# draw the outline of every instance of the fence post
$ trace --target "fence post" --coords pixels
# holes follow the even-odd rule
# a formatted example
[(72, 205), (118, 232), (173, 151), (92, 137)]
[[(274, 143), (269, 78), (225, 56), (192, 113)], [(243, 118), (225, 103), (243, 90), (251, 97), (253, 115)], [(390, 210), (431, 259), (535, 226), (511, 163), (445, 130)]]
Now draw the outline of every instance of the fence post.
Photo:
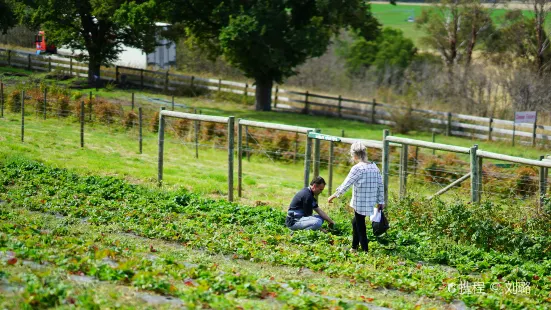
[[(436, 137), (434, 132), (432, 132), (432, 142), (435, 143), (435, 141)], [(433, 149), (432, 152), (433, 155), (435, 155), (435, 149)]]
[(44, 121), (46, 119), (47, 109), (47, 88), (45, 87), (44, 91), (44, 95), (43, 100), (44, 98), (43, 107), (43, 117)]
[[(539, 185), (539, 200), (538, 198), (540, 208), (543, 207), (544, 199), (546, 195), (547, 182), (548, 174), (548, 168), (544, 167), (540, 167), (539, 176), (540, 176)], [(546, 156), (540, 156), (540, 161), (542, 161), (545, 157)]]
[(135, 98), (135, 94), (136, 93), (132, 92), (131, 105), (131, 109), (134, 110)]
[(386, 207), (388, 203), (388, 189), (389, 175), (390, 153), (389, 141), (386, 139), (389, 134), (389, 130), (384, 128), (383, 133), (383, 142), (382, 163), (382, 167), (384, 194), (384, 202)]
[[(342, 97), (343, 96), (339, 95), (339, 104), (338, 113), (340, 119), (342, 116)], [(329, 192), (331, 192), (330, 190)]]
[(341, 131), (341, 137), (345, 137), (345, 131), (343, 128)]
[(28, 70), (31, 71), (32, 71), (31, 56), (30, 54), (26, 55), (28, 56)]
[(470, 152), (470, 158), (471, 180), (471, 201), (474, 202), (478, 202), (478, 190), (477, 186), (478, 178), (478, 170), (477, 153), (478, 145), (475, 145), (471, 147)]
[(334, 145), (333, 141), (329, 141), (330, 145), (329, 152), (329, 178), (328, 182), (329, 188), (328, 192), (330, 193), (334, 192), (332, 191), (333, 177), (333, 167), (334, 153), (333, 155), (334, 149)]
[(310, 92), (306, 91), (305, 96), (305, 103), (304, 114), (308, 114), (309, 112), (309, 93)]
[(477, 201), (480, 202), (482, 197), (483, 185), (483, 159), (482, 157), (478, 157), (477, 164), (478, 177), (477, 184)]
[(296, 133), (295, 134), (295, 147), (293, 159), (293, 162), (296, 164), (297, 157), (298, 151), (299, 136), (298, 132)]
[(228, 144), (228, 199), (231, 203), (233, 200), (233, 178), (234, 156), (234, 136), (235, 132), (234, 121), (234, 116), (229, 116), (228, 121), (228, 137), (229, 135)]
[(81, 101), (80, 118), (80, 132), (81, 148), (85, 147), (84, 146), (84, 101)]
[(277, 108), (278, 98), (278, 91), (279, 93), (278, 85), (276, 85), (275, 93), (274, 102), (274, 108)]
[(222, 81), (220, 78), (218, 81), (218, 91), (220, 94), (221, 91), (221, 87)]
[(376, 100), (374, 97), (371, 109), (371, 117), (370, 115), (371, 123), (374, 124), (375, 124), (375, 116), (376, 108), (377, 102), (376, 104)]
[(171, 110), (174, 111), (174, 95), (172, 95), (171, 106)]
[(4, 118), (4, 94), (3, 83), (4, 82), (0, 81), (0, 117)]
[(164, 143), (164, 139), (165, 121), (163, 116), (162, 115), (162, 111), (166, 108), (162, 107), (160, 108), (159, 119), (159, 132), (158, 145), (158, 186), (160, 187), (162, 186), (163, 174), (163, 163)]
[(246, 83), (245, 86), (244, 91), (244, 95), (245, 103), (246, 103), (248, 95), (248, 83)]
[(400, 189), (399, 196), (400, 194), (400, 199), (402, 199), (406, 196), (407, 192), (407, 177), (408, 171), (407, 173), (408, 165), (408, 145), (406, 144), (402, 144), (401, 155), (400, 159), (401, 163), (400, 166)]
[(513, 129), (512, 142), (512, 146), (515, 146), (515, 139), (516, 127), (516, 123), (513, 123)]
[(446, 135), (449, 136), (451, 136), (451, 129), (452, 113), (450, 112), (448, 112), (447, 115), (446, 131)]
[(116, 83), (119, 83), (119, 77), (120, 73), (119, 71), (119, 67), (117, 64), (115, 67), (116, 75), (115, 79)]
[(143, 90), (144, 84), (144, 69), (140, 69), (140, 85)]
[(92, 119), (93, 108), (92, 95), (92, 91), (90, 91), (89, 96), (89, 120), (91, 123)]
[(488, 136), (488, 140), (491, 141), (492, 141), (492, 133), (493, 129), (492, 127), (493, 121), (493, 117), (490, 117), (489, 120)]
[(52, 70), (52, 64), (51, 57), (52, 56), (48, 57), (48, 71), (51, 72)]
[(138, 108), (139, 124), (139, 154), (142, 154), (143, 140), (143, 133), (142, 129), (143, 123), (143, 114), (142, 107), (140, 107)]
[(11, 66), (11, 50), (8, 50), (7, 53), (7, 58), (8, 66)]
[[(320, 141), (319, 139), (315, 139), (314, 142), (314, 160), (313, 171), (314, 177), (318, 177), (319, 176), (320, 166), (320, 157), (321, 159), (320, 152)], [(322, 131), (319, 129), (315, 129), (316, 134), (317, 133), (319, 133)]]
[[(414, 171), (413, 173), (415, 178), (417, 170), (418, 164), (418, 160), (419, 148), (420, 147), (416, 146), (415, 150), (415, 154)], [(414, 180), (415, 182), (415, 179)]]
[(168, 91), (169, 75), (169, 71), (167, 70), (165, 75), (165, 79), (164, 92), (166, 93)]
[(191, 83), (190, 85), (192, 92), (194, 88), (194, 83), (195, 77), (193, 76), (191, 76)]
[[(198, 145), (199, 127), (199, 121), (197, 120), (195, 120), (194, 125), (195, 144), (195, 158), (198, 158)], [(197, 114), (197, 109), (194, 109), (194, 114)]]
[[(73, 58), (70, 58), (70, 76), (72, 76), (73, 64)], [(118, 73), (117, 74), (117, 80), (118, 78)], [(118, 70), (116, 71), (118, 72)]]
[(534, 147), (536, 143), (536, 137), (537, 121), (537, 114), (538, 114), (536, 110), (536, 117), (534, 121), (533, 127), (532, 138), (532, 147)]
[(306, 141), (305, 157), (304, 172), (304, 187), (308, 187), (309, 183), (310, 163), (312, 152), (312, 139), (307, 136)]
[(242, 126), (240, 123), (241, 119), (238, 119), (237, 123), (238, 125), (238, 134), (237, 132), (238, 138), (238, 167), (238, 197), (241, 198), (242, 196)]
[(24, 107), (25, 91), (22, 91), (21, 104), (21, 142), (24, 142), (24, 118), (25, 114), (24, 111)]
[(248, 126), (245, 126), (245, 133), (246, 147), (247, 161), (250, 161), (250, 154), (249, 143), (249, 139)]

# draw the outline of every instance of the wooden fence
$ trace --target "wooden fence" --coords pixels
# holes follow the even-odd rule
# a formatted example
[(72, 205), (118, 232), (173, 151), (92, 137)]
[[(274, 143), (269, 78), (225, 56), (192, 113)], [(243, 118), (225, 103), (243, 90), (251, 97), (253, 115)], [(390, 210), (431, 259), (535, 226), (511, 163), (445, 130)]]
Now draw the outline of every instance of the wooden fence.
[[(377, 102), (376, 99), (369, 101), (326, 95), (280, 89), (277, 85), (272, 91), (273, 106), (275, 110), (293, 111), (299, 113), (334, 116), (346, 119), (353, 119), (375, 124), (394, 125), (398, 122), (405, 119), (421, 124), (425, 130), (452, 136), (459, 136), (480, 139), (510, 141), (513, 145), (518, 144), (535, 146), (537, 144), (544, 146), (551, 145), (551, 126), (534, 124), (515, 124), (514, 121), (431, 110), (410, 108)], [(175, 91), (186, 87), (192, 89), (200, 89), (237, 94), (247, 96), (255, 96), (255, 86), (251, 84), (170, 73), (169, 71), (156, 71), (117, 66), (113, 68), (102, 68), (102, 78), (119, 83), (142, 87), (154, 88), (166, 91)], [(71, 58), (56, 56), (40, 56), (23, 52), (0, 49), (0, 64), (40, 71), (61, 70), (70, 75), (87, 76), (87, 64), (75, 61)]]

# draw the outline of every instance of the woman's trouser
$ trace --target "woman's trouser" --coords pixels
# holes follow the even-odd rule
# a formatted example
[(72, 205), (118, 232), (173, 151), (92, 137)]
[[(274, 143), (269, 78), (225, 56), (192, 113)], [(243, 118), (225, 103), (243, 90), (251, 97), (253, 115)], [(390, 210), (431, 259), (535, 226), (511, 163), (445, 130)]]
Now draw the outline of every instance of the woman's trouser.
[(352, 248), (357, 250), (359, 245), (361, 245), (363, 251), (368, 251), (368, 243), (369, 241), (367, 237), (365, 220), (366, 216), (359, 214), (355, 211), (355, 215), (352, 221), (353, 235)]

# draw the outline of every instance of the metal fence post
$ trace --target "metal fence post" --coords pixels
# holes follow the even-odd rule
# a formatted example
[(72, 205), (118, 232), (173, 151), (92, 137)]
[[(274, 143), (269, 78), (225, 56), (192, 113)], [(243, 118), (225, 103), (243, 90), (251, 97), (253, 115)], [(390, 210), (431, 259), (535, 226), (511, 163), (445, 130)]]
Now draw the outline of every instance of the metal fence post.
[(47, 109), (47, 88), (45, 88), (44, 91), (44, 95), (43, 99), (44, 97), (43, 108), (43, 117), (44, 121), (46, 119)]
[(24, 115), (25, 117), (24, 107), (25, 91), (22, 91), (21, 104), (21, 142), (24, 142), (24, 119), (25, 121)]
[[(319, 176), (320, 168), (320, 157), (321, 159), (320, 152), (320, 141), (319, 139), (315, 139), (314, 142), (314, 160), (313, 171), (314, 177), (318, 177)], [(322, 131), (319, 129), (315, 129), (316, 134), (317, 133), (319, 133)]]
[(175, 106), (174, 101), (175, 100), (174, 95), (172, 95), (171, 106), (171, 110), (173, 111), (175, 110)]
[[(199, 127), (199, 122), (200, 121), (196, 120), (194, 122), (194, 126), (195, 144), (195, 158), (198, 158), (198, 145)], [(194, 109), (194, 114), (197, 114), (197, 109)]]
[(4, 118), (4, 89), (3, 82), (0, 81), (0, 117)]
[(234, 156), (234, 136), (235, 132), (234, 123), (234, 116), (230, 116), (228, 119), (228, 138), (229, 136), (228, 143), (228, 199), (231, 203), (233, 200), (233, 178)]
[(246, 149), (247, 161), (250, 161), (250, 156), (249, 141), (249, 137), (248, 126), (245, 126), (245, 137)]
[(478, 167), (477, 154), (478, 145), (475, 145), (471, 147), (470, 152), (470, 158), (471, 180), (471, 201), (474, 202), (478, 202), (478, 188), (477, 184), (479, 179), (478, 178)]
[(329, 141), (330, 145), (329, 152), (329, 168), (328, 166), (329, 172), (328, 189), (329, 193), (333, 193), (332, 189), (333, 179), (333, 171), (334, 149), (334, 145), (333, 141)]
[[(70, 76), (72, 76), (73, 66), (73, 58), (70, 58)], [(118, 74), (117, 72), (117, 76), (118, 78)]]
[(537, 121), (537, 114), (538, 114), (536, 110), (536, 117), (534, 121), (533, 127), (532, 138), (532, 146), (533, 148), (536, 144), (536, 137)]
[(135, 95), (133, 91), (132, 93), (131, 102), (131, 109), (134, 110), (135, 99)]
[(238, 128), (237, 139), (238, 137), (238, 142), (237, 146), (238, 150), (237, 156), (238, 154), (238, 198), (242, 197), (242, 126), (240, 123), (241, 119), (238, 119), (237, 123)]
[(159, 114), (159, 122), (158, 155), (158, 186), (162, 186), (163, 174), (163, 167), (164, 139), (165, 121), (162, 112), (165, 108), (161, 106)]
[(383, 141), (382, 164), (382, 173), (384, 192), (384, 199), (385, 207), (388, 203), (388, 189), (389, 175), (390, 153), (389, 141), (386, 139), (389, 134), (389, 130), (385, 129), (384, 131), (383, 129)]
[(477, 196), (478, 202), (480, 202), (482, 197), (483, 185), (483, 159), (482, 157), (478, 157), (477, 160), (477, 169), (478, 173), (477, 186)]
[(408, 165), (408, 145), (406, 144), (402, 144), (401, 154), (400, 161), (401, 162), (400, 167), (400, 189), (399, 196), (400, 194), (400, 199), (402, 199), (406, 196), (407, 192), (407, 177), (408, 171), (407, 173)]
[[(434, 132), (432, 132), (432, 142), (435, 143), (436, 136)], [(432, 149), (432, 154), (435, 155), (435, 149)]]
[[(547, 182), (548, 174), (548, 168), (544, 167), (540, 167), (539, 172), (539, 200), (538, 198), (540, 208), (543, 207), (544, 199), (546, 195)], [(540, 161), (542, 161), (545, 157), (546, 156), (540, 156)]]
[(139, 154), (142, 154), (143, 140), (143, 130), (142, 132), (143, 124), (143, 114), (142, 107), (140, 107), (138, 108), (139, 124)]
[(81, 148), (85, 147), (84, 146), (84, 101), (81, 101), (80, 118), (80, 132)]
[[(307, 136), (306, 141), (305, 157), (304, 170), (304, 187), (308, 187), (310, 180), (309, 181), (310, 167), (310, 158), (312, 154), (312, 139)], [(310, 132), (312, 131), (307, 131)]]

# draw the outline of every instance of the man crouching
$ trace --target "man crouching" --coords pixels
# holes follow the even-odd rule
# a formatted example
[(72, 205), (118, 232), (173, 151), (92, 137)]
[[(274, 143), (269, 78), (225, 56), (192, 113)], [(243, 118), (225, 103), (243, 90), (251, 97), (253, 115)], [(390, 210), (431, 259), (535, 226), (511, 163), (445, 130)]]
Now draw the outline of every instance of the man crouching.
[[(317, 200), (317, 196), (324, 190), (326, 183), (323, 178), (318, 176), (311, 181), (310, 186), (299, 191), (293, 198), (290, 204), (286, 220), (286, 226), (292, 230), (319, 230), (323, 224), (324, 220), (328, 222), (330, 227), (334, 226), (334, 222), (318, 205)], [(314, 210), (319, 215), (312, 215)]]

